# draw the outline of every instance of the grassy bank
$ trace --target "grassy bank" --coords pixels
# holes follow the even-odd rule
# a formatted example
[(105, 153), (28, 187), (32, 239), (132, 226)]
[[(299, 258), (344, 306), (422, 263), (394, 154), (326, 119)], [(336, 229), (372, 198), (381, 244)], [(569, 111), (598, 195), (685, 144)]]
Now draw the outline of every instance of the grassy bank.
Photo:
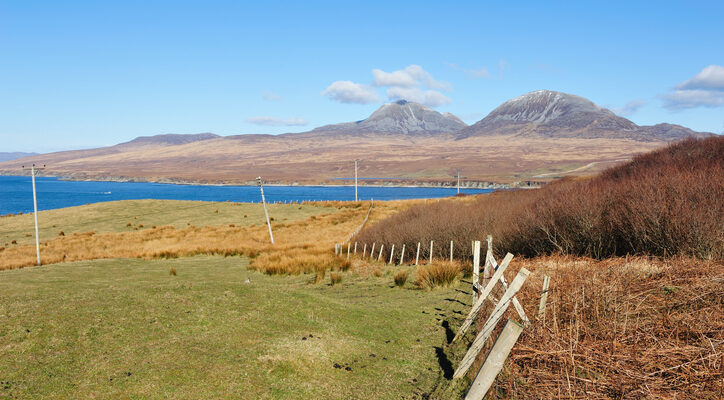
[[(444, 344), (445, 332), (438, 319), (463, 307), (443, 300), (457, 296), (454, 289), (426, 292), (395, 288), (391, 276), (376, 277), (345, 273), (342, 283), (310, 285), (311, 275), (274, 277), (248, 270), (248, 261), (238, 257), (193, 257), (173, 260), (98, 260), (0, 272), (0, 398), (151, 398), (338, 399), (371, 398), (389, 399), (412, 398), (431, 389), (441, 377), (435, 348)], [(170, 267), (176, 270), (175, 276), (169, 274)]]

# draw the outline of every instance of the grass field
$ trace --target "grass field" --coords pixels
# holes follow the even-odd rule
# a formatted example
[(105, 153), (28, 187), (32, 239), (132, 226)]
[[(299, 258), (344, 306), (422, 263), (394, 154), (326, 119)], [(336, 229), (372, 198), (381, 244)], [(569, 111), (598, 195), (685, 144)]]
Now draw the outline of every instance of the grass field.
[[(440, 319), (464, 306), (444, 299), (461, 295), (452, 288), (430, 292), (396, 288), (389, 273), (379, 277), (343, 273), (342, 283), (310, 285), (311, 274), (288, 277), (271, 276), (247, 270), (248, 260), (240, 257), (192, 257), (168, 260), (113, 259), (62, 264), (0, 272), (0, 398), (192, 398), (297, 399), (414, 398), (415, 394), (430, 390), (441, 377), (435, 348), (443, 345), (446, 335)], [(439, 311), (442, 304), (450, 304), (448, 311)], [(178, 275), (168, 274), (173, 267)]]

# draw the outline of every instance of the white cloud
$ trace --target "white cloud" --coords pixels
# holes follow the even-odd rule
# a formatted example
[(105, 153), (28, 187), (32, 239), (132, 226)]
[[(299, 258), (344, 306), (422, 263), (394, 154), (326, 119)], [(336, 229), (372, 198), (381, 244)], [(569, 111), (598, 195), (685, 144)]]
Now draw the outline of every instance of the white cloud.
[(673, 110), (680, 110), (699, 107), (719, 107), (724, 106), (724, 67), (716, 65), (710, 65), (691, 78), (683, 82), (676, 86), (674, 91), (665, 95), (661, 96), (664, 102), (664, 107)]
[(436, 107), (448, 104), (452, 101), (448, 97), (437, 91), (431, 90), (423, 90), (419, 88), (392, 87), (387, 90), (386, 94), (390, 100), (399, 100), (403, 99), (408, 101), (420, 103), (432, 107)]
[(349, 81), (335, 81), (324, 91), (321, 94), (325, 96), (329, 96), (332, 100), (343, 103), (367, 104), (379, 101), (379, 96), (373, 89), (367, 86)]
[(258, 116), (245, 119), (248, 122), (256, 125), (269, 126), (304, 126), (308, 124), (307, 120), (300, 118), (280, 118), (269, 116)]
[(279, 95), (273, 92), (269, 91), (264, 91), (261, 96), (263, 100), (272, 101), (280, 101), (284, 99)]
[(710, 65), (704, 69), (692, 78), (676, 86), (676, 89), (684, 90), (701, 89), (724, 90), (724, 66)]
[(611, 110), (617, 115), (625, 117), (629, 116), (637, 111), (647, 103), (642, 100), (634, 100), (627, 103), (622, 107), (611, 107)]
[(391, 72), (386, 72), (379, 69), (373, 69), (374, 86), (387, 86), (409, 88), (422, 85), (428, 88), (442, 90), (450, 91), (450, 83), (435, 80), (431, 74), (426, 71), (419, 65), (411, 65), (403, 69)]

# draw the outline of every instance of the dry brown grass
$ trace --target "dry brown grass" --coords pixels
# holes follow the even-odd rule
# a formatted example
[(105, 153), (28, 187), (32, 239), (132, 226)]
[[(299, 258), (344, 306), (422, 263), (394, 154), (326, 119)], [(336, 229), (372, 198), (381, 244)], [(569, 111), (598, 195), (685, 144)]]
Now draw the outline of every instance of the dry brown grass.
[[(231, 226), (226, 224), (215, 226), (198, 227), (191, 225), (181, 229), (170, 226), (161, 226), (150, 229), (111, 233), (88, 232), (69, 234), (41, 243), (41, 253), (43, 264), (107, 258), (172, 258), (206, 254), (218, 254), (228, 256), (244, 255), (252, 258), (250, 268), (270, 274), (296, 274), (314, 272), (320, 269), (347, 270), (350, 264), (345, 258), (336, 257), (331, 250), (336, 242), (343, 240), (360, 225), (367, 212), (369, 202), (319, 202), (319, 206), (337, 208), (335, 212), (319, 214), (302, 221), (286, 223), (282, 222), (272, 223), (276, 245), (270, 244), (266, 225), (250, 226)], [(21, 245), (0, 250), (0, 270), (18, 268), (35, 265), (35, 247), (31, 245)], [(411, 204), (406, 202), (376, 202), (370, 220), (380, 220)]]
[[(579, 258), (553, 256), (526, 260), (514, 259), (508, 279), (523, 266), (532, 272), (517, 296), (533, 323), (525, 330), (491, 392), (498, 398), (537, 399), (561, 398), (590, 399), (631, 399), (652, 398), (675, 399), (721, 399), (724, 386), (724, 263), (677, 257), (664, 260), (641, 258), (612, 258), (601, 261)], [(545, 318), (536, 320), (543, 275), (549, 275), (551, 280)], [(454, 364), (465, 352), (473, 334), (468, 334), (463, 342), (445, 346), (445, 351)], [(439, 386), (431, 398), (444, 398), (447, 394), (466, 390), (464, 382), (448, 381)], [(477, 371), (493, 341), (491, 339), (472, 371)], [(488, 302), (478, 323), (478, 328), (487, 316), (491, 306)], [(507, 316), (518, 319), (516, 312), (510, 307)]]
[(394, 282), (397, 287), (403, 287), (405, 284), (408, 278), (409, 272), (406, 270), (401, 270), (394, 274)]
[(331, 272), (330, 275), (330, 284), (333, 286), (342, 282), (342, 274), (338, 272)]
[(455, 282), (458, 277), (462, 272), (462, 268), (460, 263), (456, 261), (451, 262), (447, 261), (441, 261), (433, 260), (433, 263), (425, 266), (418, 267), (416, 271), (415, 283), (418, 287), (426, 289), (432, 289), (436, 287), (448, 286)]

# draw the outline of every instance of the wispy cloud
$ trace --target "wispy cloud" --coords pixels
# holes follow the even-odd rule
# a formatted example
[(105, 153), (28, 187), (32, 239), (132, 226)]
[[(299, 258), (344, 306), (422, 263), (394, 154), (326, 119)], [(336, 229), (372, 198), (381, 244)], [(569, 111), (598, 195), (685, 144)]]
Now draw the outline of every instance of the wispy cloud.
[(270, 101), (279, 101), (283, 100), (282, 96), (270, 91), (264, 91), (261, 96), (263, 100)]
[(449, 83), (435, 80), (431, 74), (424, 70), (421, 66), (412, 64), (403, 69), (390, 72), (386, 72), (379, 69), (373, 69), (374, 86), (385, 86), (410, 87), (424, 86), (428, 88), (433, 89), (449, 91), (451, 87)]
[(677, 85), (672, 92), (661, 96), (664, 102), (664, 106), (670, 110), (675, 111), (699, 107), (719, 107), (724, 106), (724, 67), (717, 65), (710, 65), (691, 78)]
[(248, 122), (256, 125), (269, 126), (304, 126), (308, 124), (307, 120), (300, 118), (281, 118), (269, 116), (258, 116), (245, 119)]
[(379, 97), (372, 87), (350, 81), (335, 81), (324, 91), (321, 94), (328, 97), (333, 100), (342, 103), (365, 104), (373, 103), (379, 101)]
[(647, 103), (643, 100), (633, 100), (620, 107), (610, 107), (611, 111), (620, 116), (627, 117), (633, 114)]
[(445, 64), (453, 70), (462, 72), (468, 79), (489, 78), (491, 77), (489, 70), (485, 67), (475, 68), (469, 69), (463, 68), (454, 63), (445, 62)]

